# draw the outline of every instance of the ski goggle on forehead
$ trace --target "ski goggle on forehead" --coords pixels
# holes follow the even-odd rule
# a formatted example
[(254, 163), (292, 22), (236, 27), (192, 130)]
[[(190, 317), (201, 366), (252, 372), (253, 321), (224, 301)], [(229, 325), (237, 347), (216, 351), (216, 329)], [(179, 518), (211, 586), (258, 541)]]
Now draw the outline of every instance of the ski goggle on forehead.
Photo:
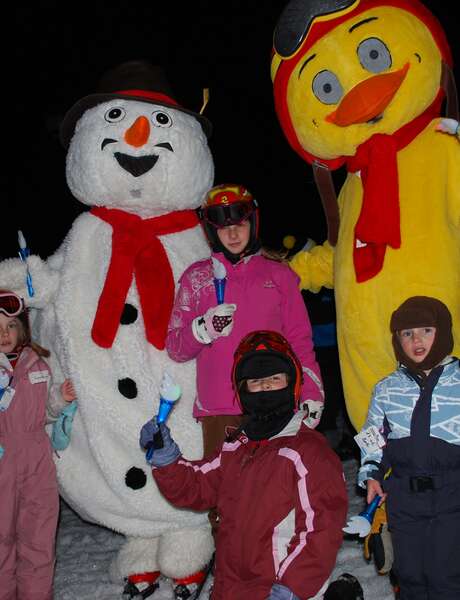
[(287, 355), (291, 358), (294, 358), (293, 352), (291, 347), (287, 340), (275, 331), (265, 330), (261, 330), (255, 332), (249, 333), (240, 343), (235, 353), (235, 358), (238, 353), (240, 358), (245, 353), (260, 349), (261, 350), (273, 350)]
[(22, 313), (25, 309), (23, 300), (15, 294), (10, 293), (0, 292), (0, 313), (1, 313), (8, 317), (14, 317)]
[(231, 225), (236, 225), (249, 218), (256, 208), (257, 205), (254, 200), (253, 202), (239, 202), (227, 205), (216, 205), (203, 207), (200, 212), (200, 218), (217, 228), (222, 228)]

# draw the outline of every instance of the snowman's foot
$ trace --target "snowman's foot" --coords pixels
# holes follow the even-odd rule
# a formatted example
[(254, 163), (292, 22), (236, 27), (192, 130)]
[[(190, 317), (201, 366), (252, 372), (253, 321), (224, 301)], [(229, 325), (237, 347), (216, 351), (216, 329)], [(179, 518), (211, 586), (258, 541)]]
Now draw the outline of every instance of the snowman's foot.
[(202, 588), (207, 576), (207, 570), (201, 570), (185, 578), (178, 579), (174, 579), (175, 586), (174, 591), (174, 600), (194, 600), (198, 595)]
[(159, 587), (158, 579), (160, 575), (159, 571), (154, 572), (150, 572), (138, 574), (134, 574), (127, 577), (125, 587), (123, 591), (123, 597), (127, 599), (144, 599), (150, 597)]
[(214, 543), (210, 526), (207, 525), (200, 528), (178, 530), (169, 532), (161, 536), (156, 557), (157, 562), (155, 569), (160, 570), (163, 575), (173, 580), (177, 584), (184, 583), (190, 575), (206, 569), (214, 551)]
[(196, 597), (196, 592), (199, 584), (188, 584), (190, 585), (178, 584), (174, 589), (174, 600), (191, 600)]
[[(153, 573), (161, 570), (157, 561), (158, 537), (154, 538), (149, 538), (127, 537), (126, 541), (112, 561), (109, 568), (109, 576), (111, 581), (115, 583), (121, 583), (126, 582), (129, 578), (138, 574)], [(135, 584), (137, 582), (131, 581)]]
[(214, 554), (205, 569), (199, 571), (185, 578), (179, 579), (173, 579), (176, 586), (174, 589), (174, 600), (196, 600), (199, 596), (209, 578), (212, 573), (214, 564)]

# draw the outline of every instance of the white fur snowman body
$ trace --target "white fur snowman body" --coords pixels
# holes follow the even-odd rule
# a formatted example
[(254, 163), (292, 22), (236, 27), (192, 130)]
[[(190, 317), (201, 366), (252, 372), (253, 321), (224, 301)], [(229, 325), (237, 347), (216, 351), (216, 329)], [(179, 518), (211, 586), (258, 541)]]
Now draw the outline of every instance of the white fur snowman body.
[[(65, 500), (84, 518), (122, 533), (128, 538), (111, 567), (111, 579), (118, 580), (130, 574), (158, 570), (168, 577), (184, 577), (202, 568), (212, 554), (213, 544), (206, 515), (174, 508), (161, 497), (139, 445), (139, 429), (158, 410), (160, 385), (165, 369), (182, 388), (182, 396), (173, 409), (167, 423), (186, 458), (200, 458), (202, 454), (201, 429), (191, 415), (195, 393), (195, 361), (183, 364), (174, 363), (167, 354), (147, 341), (143, 313), (134, 275), (126, 297), (124, 309), (111, 347), (101, 347), (93, 341), (91, 332), (112, 256), (112, 226), (88, 211), (77, 218), (60, 249), (45, 262), (31, 256), (30, 265), (37, 296), (28, 304), (39, 309), (33, 325), (41, 343), (49, 348), (55, 381), (70, 377), (73, 381), (78, 399), (78, 410), (74, 421), (70, 446), (55, 459), (60, 489)], [(186, 111), (139, 100), (116, 98), (87, 109), (77, 121), (67, 156), (67, 180), (72, 193), (84, 204), (127, 212), (144, 220), (198, 207), (212, 183), (214, 174), (212, 157), (200, 122)], [(209, 250), (199, 223), (183, 230), (158, 237), (166, 252), (175, 282), (190, 263), (208, 256)], [(12, 259), (0, 265), (0, 276), (26, 297), (22, 279), (23, 267)], [(157, 288), (161, 295), (163, 282), (159, 280)]]

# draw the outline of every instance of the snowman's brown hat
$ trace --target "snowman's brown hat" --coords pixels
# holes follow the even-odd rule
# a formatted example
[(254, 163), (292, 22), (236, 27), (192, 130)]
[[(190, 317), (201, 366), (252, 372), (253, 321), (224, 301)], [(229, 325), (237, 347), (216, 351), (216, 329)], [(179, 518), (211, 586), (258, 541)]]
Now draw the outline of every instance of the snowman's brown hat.
[(76, 124), (85, 111), (97, 105), (116, 98), (135, 100), (172, 108), (188, 114), (196, 118), (200, 123), (206, 136), (210, 137), (212, 130), (212, 126), (209, 120), (200, 114), (182, 107), (176, 100), (164, 73), (161, 67), (142, 60), (124, 62), (111, 69), (104, 74), (99, 83), (97, 92), (84, 97), (75, 103), (65, 115), (60, 128), (60, 139), (66, 149), (69, 145), (75, 129)]

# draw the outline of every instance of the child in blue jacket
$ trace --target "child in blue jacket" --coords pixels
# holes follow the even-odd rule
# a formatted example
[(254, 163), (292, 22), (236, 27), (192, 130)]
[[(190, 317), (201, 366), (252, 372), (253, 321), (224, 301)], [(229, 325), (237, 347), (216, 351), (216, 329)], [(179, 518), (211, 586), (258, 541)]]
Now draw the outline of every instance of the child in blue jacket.
[[(366, 423), (357, 438), (361, 449), (361, 466), (358, 476), (358, 483), (367, 489), (367, 501), (371, 502), (377, 493), (386, 501), (394, 552), (394, 570), (400, 585), (400, 600), (458, 600), (460, 595), (460, 370), (458, 358), (450, 356), (453, 347), (452, 318), (448, 308), (438, 299), (417, 295), (405, 301), (392, 315), (390, 325), (394, 350), (399, 364), (398, 369), (375, 385)], [(383, 476), (390, 469), (390, 475), (384, 481)]]

